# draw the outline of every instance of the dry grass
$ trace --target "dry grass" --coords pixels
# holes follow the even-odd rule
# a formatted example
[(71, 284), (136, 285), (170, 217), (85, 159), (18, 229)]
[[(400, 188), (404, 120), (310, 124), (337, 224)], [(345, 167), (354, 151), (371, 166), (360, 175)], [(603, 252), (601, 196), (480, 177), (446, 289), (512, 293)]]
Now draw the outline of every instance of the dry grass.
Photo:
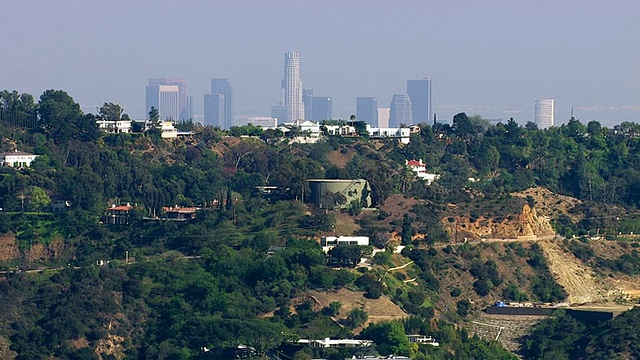
[[(345, 319), (351, 310), (355, 308), (360, 308), (366, 311), (368, 315), (368, 320), (363, 327), (366, 327), (367, 323), (389, 320), (394, 320), (407, 318), (408, 316), (402, 309), (395, 304), (387, 297), (383, 296), (378, 299), (369, 299), (364, 297), (364, 292), (343, 289), (333, 292), (321, 292), (313, 290), (307, 293), (322, 307), (326, 307), (332, 302), (337, 301), (342, 303), (342, 307), (339, 316), (335, 317), (336, 321)], [(362, 329), (355, 330), (358, 332)]]

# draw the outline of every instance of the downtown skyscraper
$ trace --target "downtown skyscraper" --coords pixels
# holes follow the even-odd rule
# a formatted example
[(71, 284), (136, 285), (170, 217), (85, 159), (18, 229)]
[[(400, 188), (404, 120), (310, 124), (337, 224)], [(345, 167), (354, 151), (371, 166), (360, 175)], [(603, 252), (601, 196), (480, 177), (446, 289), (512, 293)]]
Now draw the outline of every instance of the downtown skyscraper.
[(356, 116), (357, 120), (365, 121), (368, 124), (374, 127), (379, 127), (378, 116), (378, 107), (377, 98), (373, 97), (356, 97)]
[(159, 112), (160, 120), (183, 121), (188, 120), (188, 109), (186, 88), (187, 84), (186, 80), (181, 78), (150, 78), (146, 90), (146, 110), (147, 118), (151, 107), (155, 107)]
[(431, 82), (430, 78), (423, 78), (419, 79), (409, 79), (407, 82), (407, 93), (411, 101), (412, 115), (413, 122), (418, 123), (428, 123), (431, 121), (432, 113), (432, 95)]
[(412, 112), (412, 102), (407, 94), (394, 94), (390, 105), (389, 126), (392, 127), (400, 127), (400, 125), (413, 125)]
[(211, 94), (205, 94), (204, 99), (204, 123), (207, 125), (217, 126), (223, 129), (229, 130), (233, 124), (233, 90), (229, 79), (223, 78), (215, 78), (211, 80)]
[(284, 105), (288, 110), (288, 117), (287, 121), (290, 122), (304, 119), (305, 111), (304, 113), (303, 93), (302, 82), (300, 76), (300, 57), (299, 52), (288, 52), (284, 54), (284, 78), (282, 84), (284, 92)]

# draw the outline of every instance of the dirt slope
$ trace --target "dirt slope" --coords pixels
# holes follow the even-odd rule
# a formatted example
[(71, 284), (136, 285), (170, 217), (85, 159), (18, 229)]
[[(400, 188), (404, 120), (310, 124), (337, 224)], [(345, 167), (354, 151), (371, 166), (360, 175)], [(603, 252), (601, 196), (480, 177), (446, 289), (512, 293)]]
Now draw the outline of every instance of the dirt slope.
[(395, 304), (387, 297), (383, 296), (378, 299), (369, 299), (364, 297), (363, 292), (347, 290), (343, 288), (335, 292), (329, 292), (309, 291), (308, 294), (317, 302), (320, 307), (325, 307), (334, 301), (342, 302), (342, 305), (338, 319), (344, 319), (353, 308), (360, 308), (366, 311), (368, 315), (368, 320), (364, 327), (369, 323), (387, 320), (395, 320), (405, 318), (409, 316), (399, 307)]
[(564, 287), (568, 294), (567, 302), (571, 304), (580, 304), (598, 302), (602, 302), (607, 300), (607, 292), (601, 282), (597, 280), (592, 269), (584, 264), (572, 254), (568, 252), (563, 252), (559, 245), (552, 241), (541, 241), (539, 243), (545, 254), (550, 270), (558, 283)]

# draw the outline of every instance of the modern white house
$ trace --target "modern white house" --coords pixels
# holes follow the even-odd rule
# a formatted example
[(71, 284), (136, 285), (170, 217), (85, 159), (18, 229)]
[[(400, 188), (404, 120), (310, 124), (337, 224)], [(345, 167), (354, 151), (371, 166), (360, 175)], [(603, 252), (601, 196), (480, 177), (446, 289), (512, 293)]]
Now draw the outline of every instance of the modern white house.
[(159, 126), (161, 133), (161, 137), (164, 138), (176, 138), (178, 135), (178, 131), (175, 127), (173, 121), (161, 121), (159, 125)]
[(97, 120), (96, 122), (98, 125), (99, 129), (108, 133), (130, 133), (132, 126), (132, 120), (118, 120), (114, 121), (108, 120)]
[(437, 347), (439, 346), (439, 342), (435, 339), (430, 336), (415, 334), (410, 334), (412, 335), (407, 335), (407, 338), (411, 344), (412, 343), (425, 344)]
[(306, 339), (302, 339), (298, 340), (298, 344), (304, 344), (312, 346), (310, 347), (333, 348), (340, 348), (347, 347), (351, 348), (356, 347), (370, 347), (375, 343), (371, 340), (347, 339), (334, 339), (326, 338), (324, 339), (314, 340)]
[(369, 237), (365, 236), (338, 236), (340, 237), (333, 236), (321, 237), (321, 245), (324, 252), (328, 252), (336, 246), (341, 245), (352, 245), (369, 246)]
[(355, 127), (354, 126), (346, 125), (323, 125), (326, 130), (328, 135), (347, 136), (357, 136), (357, 132)]
[(17, 168), (22, 168), (29, 167), (33, 161), (38, 155), (33, 154), (16, 150), (14, 152), (0, 153), (0, 166), (5, 166)]
[(383, 128), (373, 127), (368, 124), (367, 123), (366, 130), (368, 133), (370, 138), (376, 138), (380, 139), (387, 138), (399, 138), (401, 143), (405, 144), (409, 144), (410, 142), (411, 129), (407, 127), (407, 128), (398, 127), (396, 128)]

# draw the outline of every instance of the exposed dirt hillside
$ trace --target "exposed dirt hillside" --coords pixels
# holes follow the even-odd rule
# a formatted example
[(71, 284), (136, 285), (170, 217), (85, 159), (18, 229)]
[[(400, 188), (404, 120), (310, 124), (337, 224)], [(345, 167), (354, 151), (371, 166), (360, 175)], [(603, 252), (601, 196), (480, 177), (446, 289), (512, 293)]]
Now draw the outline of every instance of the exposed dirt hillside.
[(564, 252), (562, 248), (554, 241), (543, 241), (538, 243), (543, 250), (549, 267), (556, 280), (568, 293), (567, 303), (572, 304), (598, 303), (608, 301), (607, 290), (607, 286), (602, 279), (598, 279), (595, 274), (593, 269), (582, 262), (569, 252)]
[(543, 216), (549, 219), (554, 218), (561, 214), (571, 216), (573, 221), (579, 220), (579, 214), (570, 214), (570, 210), (582, 203), (582, 201), (572, 197), (554, 193), (545, 188), (539, 187), (533, 187), (520, 192), (512, 193), (511, 195), (523, 198), (532, 197), (534, 201), (534, 207), (540, 216)]
[(16, 259), (20, 257), (20, 252), (17, 244), (16, 239), (14, 234), (9, 233), (0, 236), (0, 261), (7, 262)]
[(383, 296), (378, 299), (369, 299), (364, 297), (364, 292), (354, 291), (343, 289), (333, 292), (327, 292), (309, 291), (308, 293), (318, 306), (317, 310), (327, 306), (334, 301), (342, 302), (342, 307), (340, 311), (340, 315), (335, 318), (339, 320), (345, 319), (350, 311), (355, 308), (360, 308), (366, 311), (368, 315), (368, 319), (364, 327), (369, 323), (387, 320), (395, 320), (405, 318), (409, 316), (399, 307), (395, 304), (387, 297)]

